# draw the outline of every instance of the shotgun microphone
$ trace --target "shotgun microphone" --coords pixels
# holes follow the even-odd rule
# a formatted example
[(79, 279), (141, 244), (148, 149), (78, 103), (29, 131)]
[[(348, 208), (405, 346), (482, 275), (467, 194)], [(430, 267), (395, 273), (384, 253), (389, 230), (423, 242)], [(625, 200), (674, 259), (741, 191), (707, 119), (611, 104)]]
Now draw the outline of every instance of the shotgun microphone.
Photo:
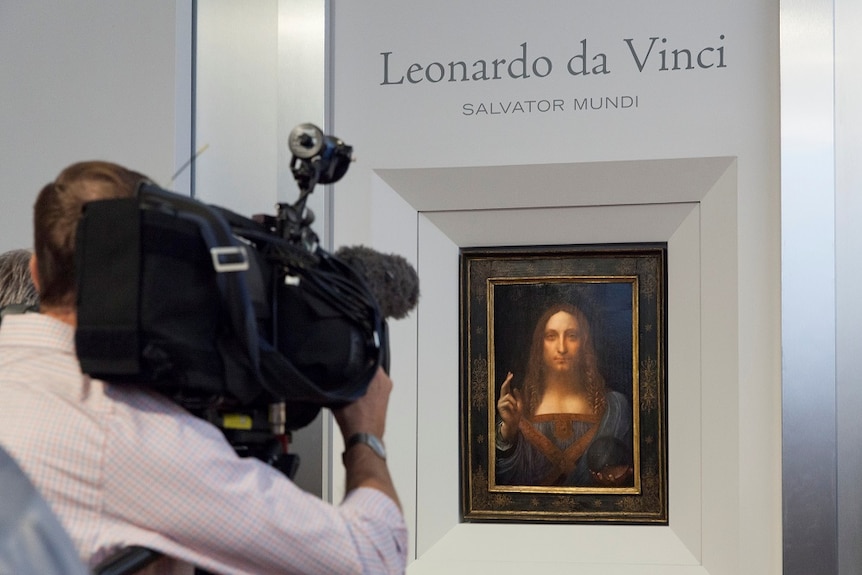
[(333, 255), (353, 268), (365, 281), (378, 303), (381, 315), (387, 318), (402, 319), (416, 306), (420, 295), (418, 274), (411, 264), (403, 257), (397, 254), (383, 254), (365, 246), (360, 245), (339, 248)]

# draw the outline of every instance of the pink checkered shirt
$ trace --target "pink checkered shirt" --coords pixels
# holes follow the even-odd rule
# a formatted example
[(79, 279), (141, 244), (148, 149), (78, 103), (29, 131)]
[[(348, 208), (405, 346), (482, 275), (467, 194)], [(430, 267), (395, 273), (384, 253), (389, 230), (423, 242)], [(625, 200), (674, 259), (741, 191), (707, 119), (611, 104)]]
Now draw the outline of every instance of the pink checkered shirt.
[(172, 573), (190, 573), (190, 563), (217, 573), (294, 574), (403, 573), (406, 564), (407, 532), (403, 517), (392, 500), (375, 489), (354, 489), (337, 507), (301, 490), (279, 472), (254, 458), (240, 459), (217, 428), (191, 415), (166, 398), (133, 386), (110, 385), (82, 374), (74, 350), (74, 328), (39, 313), (4, 317), (0, 333), (0, 443), (17, 459), (61, 519), (85, 562), (92, 566), (125, 546), (140, 545), (157, 550), (176, 560), (158, 562)]

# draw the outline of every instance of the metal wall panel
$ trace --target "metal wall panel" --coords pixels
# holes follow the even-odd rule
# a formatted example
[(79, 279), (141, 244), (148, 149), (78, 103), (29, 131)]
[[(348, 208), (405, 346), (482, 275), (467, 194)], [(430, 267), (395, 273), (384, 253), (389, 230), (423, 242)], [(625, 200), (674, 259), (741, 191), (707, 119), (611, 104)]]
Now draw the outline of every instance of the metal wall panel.
[(781, 3), (781, 20), (782, 280), (783, 462), (784, 571), (785, 575), (837, 574), (837, 490), (835, 328), (835, 229), (833, 99), (833, 0), (790, 0)]

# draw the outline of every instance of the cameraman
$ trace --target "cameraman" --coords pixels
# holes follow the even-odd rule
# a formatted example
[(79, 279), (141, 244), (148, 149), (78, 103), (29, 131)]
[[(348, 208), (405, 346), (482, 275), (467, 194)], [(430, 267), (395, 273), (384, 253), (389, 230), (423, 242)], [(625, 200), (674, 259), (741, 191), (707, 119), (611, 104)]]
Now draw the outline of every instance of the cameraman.
[[(352, 446), (344, 454), (348, 492), (340, 506), (332, 506), (298, 488), (280, 472), (253, 458), (239, 458), (218, 429), (189, 413), (165, 397), (141, 387), (109, 384), (82, 374), (74, 349), (76, 318), (75, 231), (84, 204), (93, 200), (132, 196), (143, 175), (107, 162), (86, 162), (69, 166), (39, 193), (34, 209), (35, 252), (30, 268), (40, 296), (40, 313), (5, 316), (0, 329), (0, 444), (13, 454), (59, 516), (85, 562), (93, 566), (127, 546), (139, 545), (165, 554), (157, 566), (171, 573), (192, 573), (192, 565), (218, 573), (403, 573), (407, 560), (407, 530), (385, 461), (363, 442)], [(345, 439), (361, 431), (382, 438), (392, 381), (379, 369), (362, 398), (334, 413)]]

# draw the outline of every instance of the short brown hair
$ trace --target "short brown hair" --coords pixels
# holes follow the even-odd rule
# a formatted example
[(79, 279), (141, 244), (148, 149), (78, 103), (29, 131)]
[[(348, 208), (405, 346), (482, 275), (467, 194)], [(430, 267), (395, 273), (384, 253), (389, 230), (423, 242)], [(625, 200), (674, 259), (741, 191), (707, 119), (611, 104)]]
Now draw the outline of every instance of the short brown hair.
[(40, 301), (44, 307), (71, 307), (76, 304), (75, 245), (77, 226), (85, 204), (94, 200), (128, 197), (134, 196), (139, 181), (148, 179), (139, 173), (109, 162), (99, 161), (88, 161), (70, 165), (61, 172), (54, 182), (47, 184), (38, 195), (34, 208), (34, 244), (38, 265)]

